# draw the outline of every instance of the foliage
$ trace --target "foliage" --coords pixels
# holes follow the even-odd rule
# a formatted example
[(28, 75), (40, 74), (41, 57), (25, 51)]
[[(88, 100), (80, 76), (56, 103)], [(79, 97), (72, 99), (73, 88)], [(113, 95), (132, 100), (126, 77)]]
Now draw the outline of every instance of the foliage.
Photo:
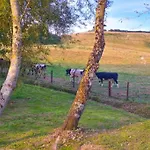
[(8, 55), (10, 50), (6, 47), (9, 46), (10, 46), (11, 42), (11, 36), (10, 36), (12, 33), (12, 22), (10, 21), (11, 19), (10, 13), (11, 9), (10, 11), (10, 6), (8, 2), (8, 0), (3, 0), (3, 1), (1, 0), (0, 3), (1, 3), (0, 6), (0, 21), (1, 19), (0, 24), (0, 57), (7, 57), (7, 53)]
[[(42, 0), (38, 1), (24, 0), (20, 0), (19, 3), (20, 3), (21, 13), (22, 26), (23, 46), (22, 50), (23, 52), (23, 56), (26, 60), (31, 61), (33, 57), (30, 57), (26, 55), (26, 51), (27, 51), (34, 56), (34, 60), (37, 57), (31, 48), (31, 45), (38, 43), (39, 44), (58, 44), (60, 43), (60, 39), (59, 35), (63, 33), (68, 33), (69, 29), (70, 31), (71, 26), (77, 23), (76, 21), (81, 22), (79, 23), (86, 24), (83, 20), (87, 20), (94, 16), (94, 12), (96, 5), (97, 2), (95, 0), (91, 1), (77, 1), (72, 1), (62, 0), (64, 1), (57, 0), (51, 1), (53, 0)], [(0, 11), (0, 21), (1, 19), (0, 26), (0, 51), (6, 50), (3, 54), (6, 53), (7, 57), (9, 57), (10, 48), (7, 47), (11, 45), (11, 37), (12, 31), (11, 14), (9, 2), (8, 0), (4, 0), (1, 2)]]
[(11, 17), (10, 13), (11, 11), (10, 7), (9, 2), (8, 0), (3, 0), (3, 1), (1, 0), (0, 3), (1, 3), (0, 6), (0, 21), (1, 19), (0, 24), (0, 48), (5, 45), (7, 46), (11, 44), (11, 36), (10, 36), (12, 33), (12, 29), (11, 25), (12, 27)]
[[(31, 1), (21, 0), (20, 3), (21, 12), (22, 28), (23, 33), (28, 34), (28, 37), (31, 33), (31, 30), (34, 34), (35, 30), (38, 35), (41, 31), (43, 35), (47, 36), (49, 28), (51, 28), (52, 25), (53, 27), (53, 31), (56, 31), (56, 33), (65, 32), (65, 30), (68, 30), (70, 25), (74, 23), (75, 19), (75, 18), (73, 15), (73, 13), (69, 7), (67, 1), (59, 1), (57, 0), (53, 1), (49, 0), (35, 1)], [(6, 0), (1, 4), (0, 8), (1, 12), (0, 17), (1, 20), (4, 20), (1, 22), (1, 26), (0, 30), (5, 29), (5, 31), (11, 31), (11, 18), (9, 2)], [(0, 32), (1, 34), (1, 36), (0, 37), (4, 39), (4, 35), (2, 34), (8, 35), (4, 32)], [(9, 40), (4, 40), (7, 41)]]
[[(76, 17), (73, 13), (66, 0), (62, 1), (57, 0), (51, 1), (53, 0), (44, 0), (36, 1), (20, 0), (21, 16), (20, 15), (21, 20), (23, 44), (23, 46), (22, 50), (24, 59), (30, 61), (34, 58), (35, 60), (38, 54), (35, 55), (35, 52), (31, 49), (31, 45), (38, 44), (56, 44), (60, 43), (60, 37), (55, 35), (67, 32), (72, 24), (74, 24)], [(1, 2), (0, 11), (0, 21), (1, 19), (0, 26), (0, 54), (1, 56), (6, 54), (11, 51), (10, 50), (11, 43), (12, 25), (11, 16), (10, 5), (8, 0), (5, 0)], [(26, 53), (27, 52), (32, 55), (27, 56)], [(45, 51), (43, 52), (40, 48), (41, 52), (39, 53), (45, 53)], [(36, 47), (39, 48), (39, 46)]]
[(53, 31), (57, 32), (55, 33), (64, 32), (72, 24), (75, 18), (73, 17), (73, 13), (68, 5), (68, 3), (66, 0), (62, 1), (57, 0), (51, 1), (53, 0), (42, 0), (38, 1), (29, 1), (29, 4), (28, 1), (20, 1), (21, 3), (22, 12), (24, 12), (26, 6), (28, 5), (27, 10), (26, 8), (26, 13), (23, 17), (22, 19), (23, 29), (27, 31), (30, 26), (34, 24), (39, 25), (39, 30), (44, 31), (45, 33), (49, 30), (47, 29), (53, 27)]

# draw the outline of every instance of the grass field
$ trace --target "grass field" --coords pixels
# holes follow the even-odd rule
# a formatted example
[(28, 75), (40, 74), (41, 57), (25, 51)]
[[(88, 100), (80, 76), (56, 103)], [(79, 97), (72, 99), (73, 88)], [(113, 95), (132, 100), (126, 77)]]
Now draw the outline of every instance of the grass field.
[[(150, 80), (149, 76), (150, 72), (150, 34), (146, 33), (129, 33), (105, 32), (105, 38), (106, 44), (104, 52), (102, 57), (100, 63), (99, 71), (103, 71), (118, 72), (119, 74), (119, 79), (120, 89), (113, 88), (114, 97), (116, 97), (119, 99), (126, 99), (126, 90), (127, 82), (130, 82), (129, 100), (134, 101), (140, 103), (149, 103), (150, 95), (149, 91), (150, 89), (150, 85), (148, 81)], [(66, 40), (64, 37), (64, 43), (61, 47), (57, 46), (54, 47), (49, 45), (45, 46), (50, 49), (50, 54), (48, 57), (49, 60), (55, 64), (60, 64), (54, 67), (54, 76), (58, 78), (62, 78), (65, 80), (69, 80), (69, 78), (65, 77), (65, 69), (68, 68), (82, 68), (82, 69), (86, 66), (87, 60), (92, 49), (94, 42), (94, 32), (87, 32), (89, 33), (84, 33), (71, 35), (72, 39), (67, 36)], [(106, 81), (104, 89), (98, 86), (96, 77), (93, 83), (93, 87), (94, 93), (100, 95), (105, 94), (104, 96), (108, 95), (107, 88), (108, 83)], [(65, 85), (66, 87), (67, 82), (60, 84), (61, 86)], [(53, 70), (52, 66), (49, 70)]]
[[(65, 118), (73, 99), (74, 99), (74, 95), (69, 94), (62, 92), (54, 91), (54, 90), (31, 85), (24, 84), (20, 84), (12, 96), (7, 108), (4, 112), (0, 119), (0, 149), (4, 150), (15, 149), (50, 149), (51, 143), (47, 143), (47, 139), (50, 134), (57, 128), (61, 126)], [(115, 136), (114, 133), (120, 135), (120, 139), (117, 140), (124, 146), (118, 146), (118, 143), (114, 143), (114, 147), (120, 148), (124, 147), (125, 140), (121, 140), (121, 135), (126, 134), (129, 136), (133, 134), (139, 129), (140, 132), (142, 128), (142, 133), (137, 131), (136, 135), (139, 136), (143, 134), (143, 139), (142, 137), (136, 140), (136, 142), (143, 140), (143, 147), (141, 145), (141, 149), (148, 146), (150, 146), (147, 142), (147, 136), (145, 133), (147, 130), (147, 134), (150, 128), (147, 120), (136, 115), (126, 112), (122, 110), (111, 108), (113, 107), (103, 105), (99, 103), (92, 101), (88, 101), (85, 111), (80, 121), (79, 126), (85, 130), (89, 135), (93, 134), (93, 137), (98, 136), (100, 137), (95, 140), (91, 139), (87, 134), (82, 141), (75, 143), (75, 141), (70, 142), (69, 146), (65, 146), (59, 149), (66, 150), (72, 150), (76, 148), (81, 144), (87, 143), (91, 141), (95, 144), (102, 145), (105, 147), (111, 147), (112, 142), (110, 137)], [(132, 146), (135, 141), (128, 141)], [(126, 133), (128, 129), (132, 129), (132, 132)], [(136, 123), (140, 121), (142, 123)], [(104, 142), (106, 139), (107, 143)]]
[[(88, 147), (93, 146), (99, 150), (146, 150), (150, 150), (150, 124), (150, 120), (143, 117), (150, 118), (150, 87), (149, 83), (150, 65), (150, 34), (144, 33), (119, 33), (105, 32), (106, 45), (105, 50), (100, 63), (99, 71), (114, 71), (119, 73), (119, 79), (120, 89), (114, 87), (112, 92), (114, 95), (108, 98), (107, 83), (106, 81), (104, 87), (99, 87), (97, 78), (94, 78), (91, 96), (93, 96), (98, 102), (89, 100), (87, 103), (86, 108), (79, 123), (79, 127), (84, 130), (81, 136), (80, 133), (77, 138), (69, 140), (64, 146), (61, 142), (58, 145), (60, 150), (78, 150), (82, 145)], [(49, 56), (46, 57), (54, 64), (47, 67), (47, 75), (50, 75), (52, 70), (54, 74), (54, 82), (52, 85), (49, 80), (36, 81), (36, 85), (43, 81), (46, 87), (55, 87), (57, 91), (50, 88), (43, 88), (43, 87), (25, 84), (20, 81), (17, 88), (14, 92), (8, 105), (0, 119), (0, 150), (9, 150), (13, 149), (18, 150), (23, 150), (51, 149), (52, 144), (49, 140), (50, 136), (56, 129), (62, 125), (75, 95), (63, 92), (69, 90), (76, 91), (78, 84), (74, 89), (68, 78), (65, 75), (65, 69), (70, 67), (81, 68), (85, 67), (89, 55), (92, 49), (94, 41), (94, 34), (90, 32), (88, 33), (76, 34), (72, 35), (73, 39), (66, 41), (62, 46), (54, 46), (46, 45), (50, 52)], [(126, 81), (130, 82), (130, 96), (127, 102), (125, 98)], [(0, 79), (0, 85), (2, 84), (4, 79)], [(110, 105), (115, 107), (108, 106)]]
[[(150, 34), (145, 33), (139, 34), (141, 33), (116, 33), (106, 32), (105, 35), (106, 46), (101, 60), (100, 63), (102, 67), (107, 69), (107, 66), (115, 69), (116, 67), (116, 70), (121, 69), (121, 71), (125, 71), (126, 70), (130, 72), (131, 70), (131, 66), (132, 64), (132, 69), (134, 68), (139, 72), (143, 73), (144, 71), (146, 73), (143, 68), (145, 68), (145, 70), (149, 67), (150, 61)], [(85, 66), (87, 62), (87, 60), (92, 49), (94, 42), (94, 35), (93, 31), (88, 33), (76, 34), (72, 35), (73, 40), (68, 40), (63, 46), (63, 48), (47, 46), (50, 50), (50, 54), (48, 58), (51, 62), (70, 65), (80, 65)], [(139, 67), (141, 70), (138, 71)], [(128, 69), (129, 66), (129, 71)]]

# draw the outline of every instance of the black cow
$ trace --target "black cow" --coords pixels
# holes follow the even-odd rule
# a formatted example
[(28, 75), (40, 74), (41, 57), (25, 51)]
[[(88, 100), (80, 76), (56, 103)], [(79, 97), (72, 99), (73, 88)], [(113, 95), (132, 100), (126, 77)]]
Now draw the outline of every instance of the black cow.
[(99, 82), (101, 85), (102, 87), (103, 85), (103, 81), (106, 80), (112, 80), (115, 84), (116, 82), (117, 87), (119, 87), (118, 80), (118, 73), (114, 72), (96, 72), (96, 75), (99, 80)]

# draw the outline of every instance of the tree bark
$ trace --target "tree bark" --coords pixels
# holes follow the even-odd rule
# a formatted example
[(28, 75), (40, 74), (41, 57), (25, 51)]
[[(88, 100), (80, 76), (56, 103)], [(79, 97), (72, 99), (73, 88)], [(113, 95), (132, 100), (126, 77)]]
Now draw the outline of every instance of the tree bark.
[(99, 66), (99, 61), (103, 53), (104, 48), (105, 44), (104, 35), (104, 21), (105, 9), (107, 4), (107, 0), (99, 0), (98, 3), (98, 5), (96, 11), (95, 30), (95, 41), (94, 46), (89, 58), (85, 71), (80, 83), (76, 96), (68, 114), (67, 118), (64, 123), (62, 127), (62, 130), (71, 130), (76, 129), (81, 116), (84, 110), (85, 106), (92, 84), (93, 77)]
[(20, 12), (19, 7), (18, 0), (10, 0), (11, 9), (12, 13), (13, 30), (12, 43), (12, 52), (11, 61), (8, 73), (5, 81), (4, 82), (2, 87), (0, 91), (0, 115), (1, 115), (9, 100), (12, 93), (16, 86), (21, 64), (21, 45), (22, 38), (21, 31), (20, 16)]

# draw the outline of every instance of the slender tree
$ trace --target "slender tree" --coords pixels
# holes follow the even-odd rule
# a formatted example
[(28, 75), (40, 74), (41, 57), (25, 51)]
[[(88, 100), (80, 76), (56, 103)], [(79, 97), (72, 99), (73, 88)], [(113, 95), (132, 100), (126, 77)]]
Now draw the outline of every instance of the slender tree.
[(16, 86), (19, 73), (21, 62), (21, 45), (22, 38), (21, 31), (20, 16), (20, 12), (19, 7), (18, 0), (10, 0), (11, 9), (12, 15), (13, 33), (12, 42), (12, 53), (10, 67), (5, 81), (4, 82), (0, 92), (0, 115), (6, 106), (14, 89)]
[(93, 77), (99, 66), (99, 61), (103, 53), (104, 48), (105, 44), (104, 35), (104, 23), (105, 9), (107, 5), (107, 0), (99, 0), (98, 3), (96, 11), (95, 30), (95, 41), (94, 46), (89, 58), (85, 71), (79, 86), (76, 96), (68, 114), (68, 115), (62, 127), (63, 130), (69, 130), (76, 129), (78, 125), (79, 120), (84, 110), (88, 97), (92, 84)]

